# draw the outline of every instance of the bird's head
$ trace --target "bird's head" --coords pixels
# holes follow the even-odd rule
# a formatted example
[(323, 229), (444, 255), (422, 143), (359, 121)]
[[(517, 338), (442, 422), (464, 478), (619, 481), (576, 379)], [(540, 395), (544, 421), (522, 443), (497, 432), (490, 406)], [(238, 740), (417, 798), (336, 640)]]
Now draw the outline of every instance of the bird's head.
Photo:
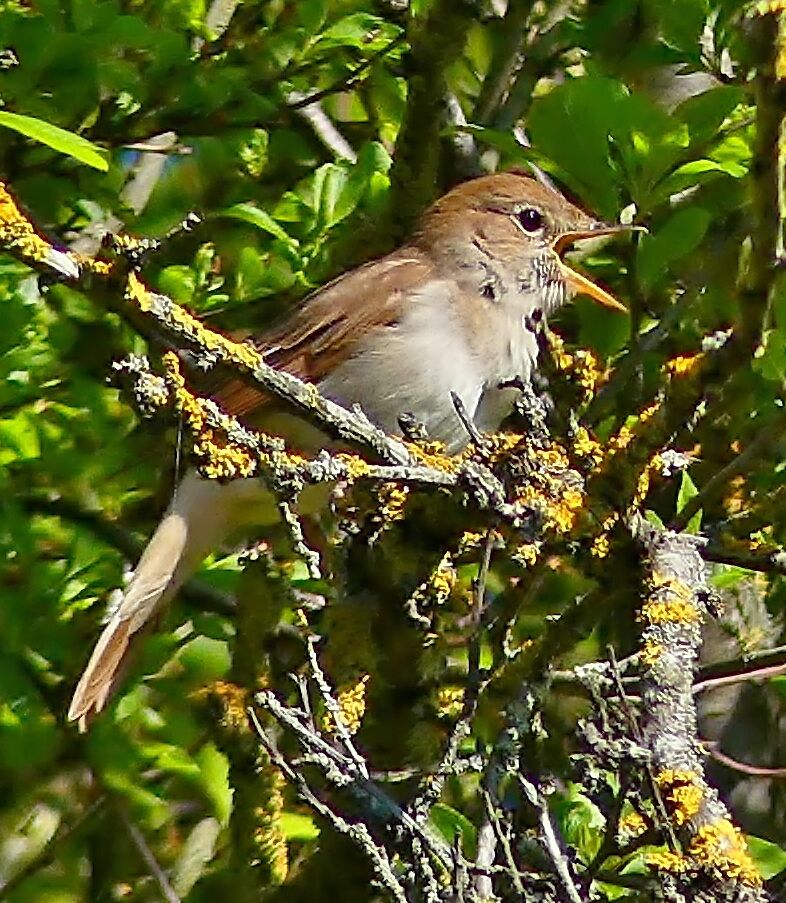
[(427, 245), (433, 257), (443, 260), (451, 269), (486, 267), (510, 276), (521, 293), (535, 296), (539, 305), (548, 313), (577, 293), (587, 294), (603, 305), (625, 311), (625, 307), (605, 290), (571, 267), (563, 259), (564, 253), (576, 242), (616, 233), (628, 227), (607, 224), (592, 217), (559, 194), (531, 177), (513, 172), (506, 172), (481, 177), (457, 186), (435, 203), (424, 215), (416, 240)]

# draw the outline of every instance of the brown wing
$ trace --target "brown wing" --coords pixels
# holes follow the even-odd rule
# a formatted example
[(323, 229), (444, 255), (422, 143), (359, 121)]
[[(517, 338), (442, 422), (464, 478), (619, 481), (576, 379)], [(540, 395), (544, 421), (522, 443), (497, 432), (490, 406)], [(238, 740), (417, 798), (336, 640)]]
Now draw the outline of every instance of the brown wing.
[[(334, 368), (353, 354), (361, 337), (371, 328), (392, 324), (399, 318), (401, 301), (405, 295), (432, 275), (432, 267), (427, 258), (417, 248), (404, 248), (382, 259), (368, 263), (341, 276), (307, 298), (288, 319), (268, 332), (252, 340), (269, 364), (311, 382), (317, 383)], [(211, 393), (224, 410), (237, 416), (248, 415), (267, 405), (270, 396), (234, 377), (221, 384)]]

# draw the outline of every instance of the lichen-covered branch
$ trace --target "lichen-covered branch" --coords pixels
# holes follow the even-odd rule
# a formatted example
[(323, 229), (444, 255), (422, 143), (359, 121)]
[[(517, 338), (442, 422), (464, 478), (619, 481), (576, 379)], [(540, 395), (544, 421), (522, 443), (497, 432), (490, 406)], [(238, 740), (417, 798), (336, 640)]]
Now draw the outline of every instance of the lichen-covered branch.
[(651, 855), (650, 864), (672, 876), (702, 876), (709, 880), (718, 900), (765, 901), (761, 879), (743, 837), (714, 788), (707, 784), (699, 742), (692, 686), (701, 639), (701, 623), (708, 610), (711, 593), (707, 585), (706, 568), (698, 550), (703, 541), (690, 535), (658, 530), (638, 517), (632, 526), (643, 549), (647, 594), (640, 616), (643, 626), (641, 660), (645, 668), (642, 686), (643, 742), (650, 751), (653, 773), (675, 831), (682, 844), (682, 850)]

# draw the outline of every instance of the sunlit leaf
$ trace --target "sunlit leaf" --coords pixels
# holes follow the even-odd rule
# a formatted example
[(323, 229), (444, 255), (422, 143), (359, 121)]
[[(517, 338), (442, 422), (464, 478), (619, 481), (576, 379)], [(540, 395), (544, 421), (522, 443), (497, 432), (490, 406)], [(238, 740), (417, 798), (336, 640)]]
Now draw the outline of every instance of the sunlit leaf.
[(83, 137), (54, 125), (35, 118), (6, 111), (0, 111), (0, 126), (4, 126), (48, 146), (89, 166), (102, 171), (107, 171), (109, 167), (105, 152)]

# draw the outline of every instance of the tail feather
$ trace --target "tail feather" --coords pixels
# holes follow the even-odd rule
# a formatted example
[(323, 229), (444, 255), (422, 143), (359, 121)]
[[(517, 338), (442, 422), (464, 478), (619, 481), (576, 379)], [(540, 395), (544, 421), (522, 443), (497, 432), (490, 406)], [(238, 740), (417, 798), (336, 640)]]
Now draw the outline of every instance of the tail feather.
[(212, 550), (219, 546), (236, 523), (248, 518), (246, 508), (259, 503), (268, 494), (259, 480), (242, 480), (223, 485), (215, 481), (203, 480), (192, 471), (182, 481), (170, 506), (144, 552), (119, 607), (103, 630), (75, 691), (68, 713), (69, 720), (78, 722), (80, 731), (85, 731), (93, 717), (103, 709), (120, 679), (135, 637), (166, 604)]

